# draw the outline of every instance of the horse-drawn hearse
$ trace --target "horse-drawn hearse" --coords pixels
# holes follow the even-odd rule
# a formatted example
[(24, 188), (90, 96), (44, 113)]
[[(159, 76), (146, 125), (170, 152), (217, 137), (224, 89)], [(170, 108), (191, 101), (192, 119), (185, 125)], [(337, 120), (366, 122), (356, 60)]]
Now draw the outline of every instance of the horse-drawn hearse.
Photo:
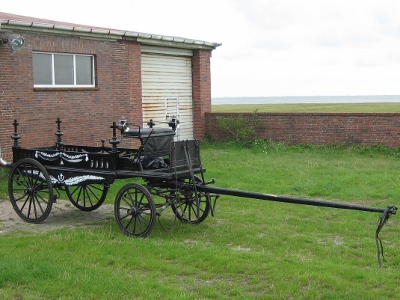
[[(21, 137), (18, 132), (18, 122), (14, 119), (13, 150), (13, 162), (7, 162), (0, 158), (0, 165), (10, 168), (8, 187), (10, 200), (15, 211), (25, 222), (36, 223), (43, 222), (48, 216), (54, 203), (60, 196), (60, 191), (64, 192), (75, 207), (83, 211), (91, 211), (100, 207), (105, 200), (110, 186), (116, 179), (143, 178), (144, 184), (133, 182), (126, 184), (118, 191), (114, 204), (114, 212), (117, 223), (123, 233), (129, 236), (144, 237), (148, 236), (154, 228), (157, 219), (166, 209), (171, 208), (176, 218), (181, 221), (197, 224), (205, 220), (210, 214), (214, 215), (216, 201), (222, 195), (227, 195), (265, 200), (381, 213), (375, 235), (379, 265), (383, 254), (379, 233), (390, 216), (396, 213), (397, 207), (376, 208), (342, 203), (274, 195), (214, 187), (214, 180), (206, 181), (205, 174), (200, 155), (200, 142), (196, 140), (174, 141), (175, 131), (179, 126), (179, 122), (174, 116), (168, 123), (169, 127), (155, 127), (153, 121), (148, 122), (149, 128), (129, 124), (125, 118), (112, 124), (112, 137), (107, 145), (103, 139), (100, 146), (92, 146), (64, 144), (62, 137), (61, 120), (57, 119), (56, 141), (54, 145), (41, 147), (22, 148), (19, 141)], [(140, 146), (136, 148), (118, 146), (122, 138), (138, 138)]]

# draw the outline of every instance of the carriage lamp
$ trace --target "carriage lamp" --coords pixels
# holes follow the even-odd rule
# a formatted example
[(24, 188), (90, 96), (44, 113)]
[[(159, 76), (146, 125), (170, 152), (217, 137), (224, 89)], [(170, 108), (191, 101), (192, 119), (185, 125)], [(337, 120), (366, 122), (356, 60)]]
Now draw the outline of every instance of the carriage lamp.
[(129, 123), (128, 123), (126, 118), (123, 116), (122, 116), (119, 121), (118, 128), (119, 129), (121, 130), (121, 134), (123, 132), (128, 132), (130, 130), (129, 125)]
[(168, 126), (172, 128), (174, 132), (175, 131), (180, 128), (180, 123), (178, 119), (177, 119), (175, 115), (173, 115), (168, 123)]
[(2, 39), (0, 41), (2, 44), (7, 43), (13, 51), (19, 50), (23, 47), (24, 43), (24, 38), (16, 34), (14, 34), (6, 32), (4, 35), (5, 37)]

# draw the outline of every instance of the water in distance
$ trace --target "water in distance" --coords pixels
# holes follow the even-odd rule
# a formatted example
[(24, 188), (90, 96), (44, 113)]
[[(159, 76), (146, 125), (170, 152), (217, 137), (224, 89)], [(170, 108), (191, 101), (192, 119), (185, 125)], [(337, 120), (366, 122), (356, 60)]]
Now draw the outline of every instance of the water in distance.
[(271, 97), (218, 97), (212, 98), (212, 105), (226, 105), (233, 104), (231, 105), (246, 104), (284, 104), (307, 103), (363, 103), (396, 102), (400, 102), (400, 95), (363, 95), (359, 96), (293, 96)]

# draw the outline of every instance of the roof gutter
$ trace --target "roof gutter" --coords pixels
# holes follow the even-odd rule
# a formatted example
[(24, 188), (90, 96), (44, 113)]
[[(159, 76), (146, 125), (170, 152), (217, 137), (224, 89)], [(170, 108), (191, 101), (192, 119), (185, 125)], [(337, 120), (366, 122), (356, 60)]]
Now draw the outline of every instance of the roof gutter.
[(222, 45), (219, 43), (214, 43), (203, 41), (170, 36), (157, 35), (137, 32), (103, 29), (77, 26), (59, 25), (43, 23), (6, 20), (0, 20), (0, 31), (13, 31), (44, 34), (62, 36), (68, 36), (77, 37), (85, 39), (89, 39), (107, 41), (117, 41), (129, 38), (134, 38), (140, 43), (158, 46), (163, 46), (190, 49), (214, 49)]

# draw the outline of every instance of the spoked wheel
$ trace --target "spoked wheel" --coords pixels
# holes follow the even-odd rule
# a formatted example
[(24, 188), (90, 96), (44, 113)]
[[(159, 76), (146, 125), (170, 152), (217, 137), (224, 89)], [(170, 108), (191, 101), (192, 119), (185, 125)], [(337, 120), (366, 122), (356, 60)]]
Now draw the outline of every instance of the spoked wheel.
[(92, 211), (98, 208), (102, 205), (106, 198), (109, 189), (109, 185), (107, 185), (100, 183), (94, 183), (90, 184), (77, 186), (66, 186), (65, 189), (67, 195), (72, 204), (79, 209), (83, 211)]
[(116, 219), (119, 226), (123, 233), (129, 236), (144, 237), (148, 236), (154, 228), (156, 221), (156, 207), (153, 199), (150, 193), (144, 186), (134, 183), (130, 183), (121, 188), (116, 197), (114, 209)]
[[(209, 196), (203, 193), (197, 192), (197, 201), (196, 198), (196, 190), (194, 189), (192, 179), (185, 179), (179, 188), (177, 192), (177, 196), (174, 202), (171, 206), (175, 214), (179, 220), (188, 222), (192, 224), (196, 224), (200, 223), (206, 219), (210, 212), (211, 208), (211, 201)], [(195, 182), (200, 183), (203, 181), (198, 177), (194, 175)]]
[(39, 223), (45, 220), (50, 213), (54, 199), (52, 184), (48, 173), (42, 164), (33, 159), (25, 158), (14, 164), (11, 170), (8, 185), (10, 199), (14, 209), (16, 212), (24, 221), (32, 223)]

